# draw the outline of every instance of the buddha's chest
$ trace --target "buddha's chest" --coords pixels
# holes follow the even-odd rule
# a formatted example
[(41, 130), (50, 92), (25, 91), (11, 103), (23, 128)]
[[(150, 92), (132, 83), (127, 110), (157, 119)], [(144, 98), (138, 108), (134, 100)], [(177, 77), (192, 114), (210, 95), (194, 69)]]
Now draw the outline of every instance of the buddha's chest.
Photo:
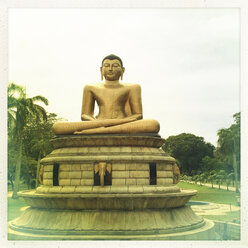
[(129, 89), (121, 88), (103, 88), (99, 89), (95, 89), (93, 93), (94, 97), (98, 104), (103, 105), (107, 105), (112, 104), (110, 105), (116, 104), (118, 105), (123, 104), (126, 102), (129, 96)]

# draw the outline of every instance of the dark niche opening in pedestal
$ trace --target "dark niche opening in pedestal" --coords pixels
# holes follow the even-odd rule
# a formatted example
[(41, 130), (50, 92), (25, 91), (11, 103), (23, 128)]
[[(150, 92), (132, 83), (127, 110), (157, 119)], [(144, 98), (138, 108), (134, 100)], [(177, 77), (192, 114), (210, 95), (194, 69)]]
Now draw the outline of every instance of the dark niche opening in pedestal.
[[(105, 172), (104, 181), (104, 185), (112, 185), (112, 173), (110, 173), (107, 171)], [(99, 172), (95, 173), (94, 174), (94, 186), (100, 186), (100, 177)]]
[(157, 176), (156, 163), (149, 163), (150, 180), (150, 185), (156, 185), (157, 183)]
[(53, 166), (53, 186), (59, 186), (59, 177), (58, 179), (59, 171), (59, 164), (57, 163), (56, 162)]

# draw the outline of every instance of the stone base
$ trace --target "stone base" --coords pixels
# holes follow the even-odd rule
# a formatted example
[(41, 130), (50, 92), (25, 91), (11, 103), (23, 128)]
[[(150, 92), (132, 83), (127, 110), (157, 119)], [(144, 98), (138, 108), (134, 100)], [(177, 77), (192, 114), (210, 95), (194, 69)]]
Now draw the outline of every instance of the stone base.
[[(215, 239), (215, 235), (212, 222), (205, 221), (194, 213), (189, 206), (184, 206), (191, 197), (197, 193), (193, 190), (180, 190), (174, 183), (174, 168), (175, 159), (165, 154), (160, 148), (164, 141), (161, 137), (146, 135), (141, 136), (119, 135), (103, 135), (83, 136), (72, 135), (64, 137), (58, 137), (53, 140), (54, 151), (40, 161), (43, 167), (43, 185), (34, 191), (19, 192), (19, 195), (23, 197), (29, 206), (20, 217), (9, 223), (9, 238), (17, 239), (76, 240), (84, 239), (129, 240), (160, 239), (165, 240), (169, 239), (174, 240), (204, 240)], [(112, 166), (109, 170), (111, 181), (100, 187), (96, 179), (97, 168), (104, 163)]]
[(186, 206), (178, 208), (155, 210), (137, 210), (129, 211), (111, 210), (113, 211), (93, 210), (78, 211), (68, 210), (54, 210), (33, 208), (31, 207), (25, 210), (23, 214), (18, 218), (9, 223), (9, 239), (15, 239), (26, 240), (30, 239), (39, 240), (111, 240), (212, 240), (216, 239), (213, 222), (209, 221), (205, 221), (200, 217), (195, 214), (189, 206)]
[[(174, 208), (184, 206), (192, 196), (196, 194), (196, 190), (182, 190), (178, 192), (165, 192), (161, 191), (156, 193), (149, 193), (139, 192), (137, 187), (131, 187), (128, 194), (125, 187), (112, 187), (117, 192), (108, 192), (102, 193), (101, 191), (105, 189), (100, 187), (95, 186), (91, 192), (82, 194), (73, 192), (52, 194), (44, 193), (37, 193), (34, 191), (27, 191), (19, 192), (18, 195), (23, 197), (28, 205), (32, 207), (48, 209), (58, 209), (81, 210), (126, 210), (149, 209), (157, 209)], [(68, 190), (68, 187), (64, 188)], [(133, 190), (131, 194), (131, 189)]]

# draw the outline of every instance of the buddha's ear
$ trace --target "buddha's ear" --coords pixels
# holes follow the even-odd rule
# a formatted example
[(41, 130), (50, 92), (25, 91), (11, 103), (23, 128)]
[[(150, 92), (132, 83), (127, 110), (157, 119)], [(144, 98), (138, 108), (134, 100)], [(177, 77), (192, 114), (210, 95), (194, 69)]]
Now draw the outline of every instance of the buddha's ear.
[(122, 67), (121, 74), (121, 80), (123, 80), (123, 75), (125, 71), (125, 69), (126, 68)]
[(102, 67), (100, 67), (101, 76), (101, 80), (103, 80), (103, 76)]

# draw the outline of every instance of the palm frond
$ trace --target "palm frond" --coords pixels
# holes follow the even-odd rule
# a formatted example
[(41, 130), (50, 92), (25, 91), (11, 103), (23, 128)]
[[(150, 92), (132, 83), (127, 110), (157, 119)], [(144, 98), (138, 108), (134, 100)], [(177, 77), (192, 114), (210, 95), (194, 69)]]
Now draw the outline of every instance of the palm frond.
[(12, 82), (12, 84), (11, 82), (8, 86), (8, 96), (13, 96), (14, 94), (18, 94), (18, 95), (20, 98), (25, 97), (26, 93), (25, 87), (18, 85)]
[(33, 102), (38, 102), (36, 101), (41, 102), (43, 103), (47, 106), (49, 103), (48, 99), (40, 95), (36, 95), (38, 96), (32, 97)]
[(46, 121), (47, 119), (47, 113), (45, 109), (41, 106), (36, 104), (34, 104), (35, 108), (40, 116), (42, 116), (42, 119)]

